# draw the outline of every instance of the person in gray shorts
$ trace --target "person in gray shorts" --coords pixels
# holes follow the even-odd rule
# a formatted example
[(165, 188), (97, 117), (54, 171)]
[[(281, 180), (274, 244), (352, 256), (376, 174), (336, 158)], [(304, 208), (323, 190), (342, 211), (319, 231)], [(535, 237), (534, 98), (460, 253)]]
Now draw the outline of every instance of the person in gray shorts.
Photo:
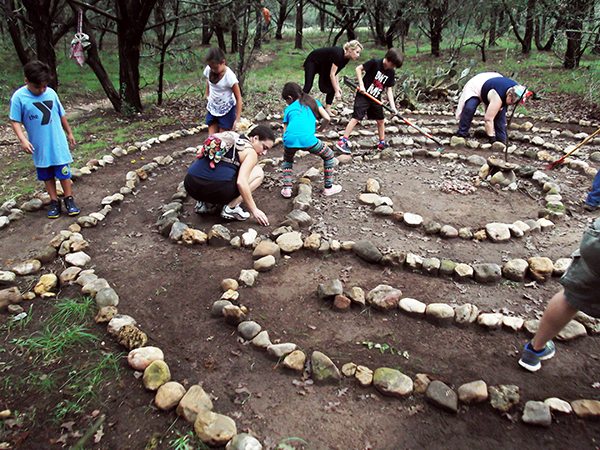
[(519, 361), (520, 366), (530, 371), (535, 372), (541, 368), (541, 361), (547, 360), (553, 357), (555, 353), (555, 346), (551, 339), (555, 337), (574, 317), (579, 310), (593, 317), (600, 318), (600, 218), (597, 218), (584, 232), (579, 249), (573, 255), (573, 261), (570, 267), (560, 280), (563, 288), (552, 297), (545, 310), (534, 338), (527, 343)]

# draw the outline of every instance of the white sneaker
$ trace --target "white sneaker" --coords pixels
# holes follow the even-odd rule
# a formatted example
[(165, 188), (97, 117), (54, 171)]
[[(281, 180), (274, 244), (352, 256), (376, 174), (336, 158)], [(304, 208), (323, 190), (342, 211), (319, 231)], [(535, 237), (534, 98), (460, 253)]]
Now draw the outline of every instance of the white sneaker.
[(334, 184), (329, 188), (324, 189), (323, 194), (326, 196), (330, 196), (338, 193), (341, 192), (343, 186)]
[(222, 208), (221, 217), (231, 220), (238, 220), (242, 221), (246, 220), (250, 217), (250, 213), (246, 212), (242, 209), (240, 204), (233, 208), (230, 208), (227, 204)]

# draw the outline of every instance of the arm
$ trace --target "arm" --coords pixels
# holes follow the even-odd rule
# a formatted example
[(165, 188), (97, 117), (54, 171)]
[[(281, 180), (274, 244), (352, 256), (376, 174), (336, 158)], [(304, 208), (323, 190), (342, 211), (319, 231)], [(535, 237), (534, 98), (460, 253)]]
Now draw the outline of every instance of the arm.
[(363, 77), (364, 66), (363, 65), (359, 65), (355, 70), (356, 74), (358, 78), (358, 84), (360, 92), (365, 92), (366, 90), (362, 79)]
[(338, 67), (334, 64), (332, 64), (330, 75), (331, 82), (334, 89), (336, 99), (341, 99), (342, 95), (341, 89), (339, 83), (339, 77), (337, 73), (337, 71)]
[(206, 92), (205, 97), (208, 99), (210, 92), (210, 86), (208, 81), (207, 80), (206, 88)]
[(238, 82), (232, 86), (232, 90), (234, 95), (236, 99), (236, 117), (232, 129), (235, 130), (237, 129), (237, 125), (241, 117), (242, 107), (242, 97)]
[(495, 135), (494, 119), (502, 107), (502, 100), (495, 90), (491, 90), (488, 94), (489, 105), (487, 106), (484, 118), (486, 134), (490, 137), (494, 137)]
[(261, 225), (265, 226), (270, 225), (266, 214), (259, 209), (254, 201), (252, 194), (252, 190), (250, 186), (250, 177), (252, 172), (255, 167), (258, 160), (257, 154), (253, 150), (249, 149), (240, 154), (240, 160), (241, 164), (238, 173), (237, 180), (237, 184), (241, 197), (250, 210), (253, 215)]
[(22, 148), (25, 153), (29, 154), (33, 154), (34, 148), (25, 135), (21, 123), (13, 120), (11, 120), (11, 124), (20, 142)]
[(397, 109), (396, 109), (394, 96), (392, 87), (388, 87), (386, 91), (387, 93), (388, 101), (391, 108), (397, 113)]
[(283, 133), (284, 133), (286, 132), (288, 123), (283, 123)]
[[(322, 119), (321, 119), (319, 127), (315, 130), (318, 132), (322, 132), (327, 126), (330, 122), (330, 117), (326, 110), (321, 106), (319, 106), (318, 110), (320, 114)], [(284, 127), (284, 131), (285, 133), (285, 129)]]
[(61, 118), (61, 124), (67, 136), (69, 142), (73, 147), (75, 144), (75, 139), (65, 115), (64, 114)]

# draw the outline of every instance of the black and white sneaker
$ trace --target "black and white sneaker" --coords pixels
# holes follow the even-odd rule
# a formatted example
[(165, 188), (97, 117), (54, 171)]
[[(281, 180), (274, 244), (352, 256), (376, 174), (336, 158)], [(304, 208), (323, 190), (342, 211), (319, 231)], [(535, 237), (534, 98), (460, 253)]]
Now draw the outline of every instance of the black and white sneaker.
[(246, 212), (242, 209), (240, 205), (238, 205), (231, 209), (227, 204), (222, 208), (221, 217), (231, 220), (236, 220), (245, 221), (250, 217), (250, 213)]

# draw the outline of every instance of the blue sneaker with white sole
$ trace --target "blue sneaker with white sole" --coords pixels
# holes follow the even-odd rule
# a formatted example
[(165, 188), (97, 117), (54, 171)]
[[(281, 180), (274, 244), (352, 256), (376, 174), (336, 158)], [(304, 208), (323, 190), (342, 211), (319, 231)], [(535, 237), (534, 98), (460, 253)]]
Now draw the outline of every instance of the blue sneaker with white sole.
[(534, 372), (538, 371), (541, 367), (541, 361), (544, 361), (550, 359), (554, 356), (556, 348), (554, 343), (550, 339), (546, 344), (545, 348), (541, 352), (536, 352), (533, 348), (531, 341), (526, 345), (519, 361), (519, 365), (527, 370)]

